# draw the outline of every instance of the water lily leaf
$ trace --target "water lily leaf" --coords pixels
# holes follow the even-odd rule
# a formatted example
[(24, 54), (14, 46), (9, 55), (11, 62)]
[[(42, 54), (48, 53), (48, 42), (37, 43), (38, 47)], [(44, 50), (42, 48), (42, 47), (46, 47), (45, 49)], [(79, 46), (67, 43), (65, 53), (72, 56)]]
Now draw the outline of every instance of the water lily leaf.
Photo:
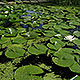
[(10, 22), (16, 22), (16, 20), (14, 19), (9, 19)]
[(41, 44), (34, 44), (34, 46), (38, 49), (39, 49), (44, 52), (46, 52), (47, 48), (45, 45)]
[[(52, 60), (53, 60), (54, 63), (60, 66), (62, 66), (62, 67), (68, 67), (71, 66), (74, 63), (73, 56), (69, 55), (69, 54), (66, 54), (64, 56), (61, 56), (61, 58), (54, 57)], [(63, 54), (62, 54), (63, 55)], [(65, 56), (66, 55), (66, 56)]]
[(80, 56), (80, 50), (78, 49), (77, 48), (74, 52), (79, 54)]
[(35, 22), (33, 22), (32, 27), (34, 28), (39, 26), (40, 25)]
[(73, 35), (77, 37), (80, 37), (80, 31), (74, 31)]
[(58, 31), (61, 35), (66, 36), (70, 34), (70, 32), (65, 30), (60, 29), (59, 31), (58, 29)]
[[(59, 43), (58, 42), (62, 44), (62, 46), (64, 42), (61, 41), (62, 38), (58, 38), (60, 39), (53, 37), (51, 39), (50, 37), (50, 42), (53, 44)], [(55, 42), (56, 40), (56, 43)]]
[(51, 37), (55, 35), (56, 33), (56, 32), (48, 30), (46, 30), (46, 32), (45, 30), (43, 34), (47, 37)]
[(31, 22), (27, 22), (26, 24), (31, 27), (33, 27), (33, 24)]
[(12, 42), (14, 43), (18, 43), (19, 44), (27, 42), (27, 40), (25, 38), (21, 37), (16, 37), (15, 40), (14, 38)]
[(47, 55), (51, 54), (49, 53), (53, 54), (57, 51), (49, 49), (48, 48), (48, 52)]
[(44, 79), (38, 76), (36, 76), (36, 74), (40, 74), (43, 73), (43, 70), (39, 67), (31, 65), (26, 65), (28, 66), (24, 66), (17, 69), (15, 73), (15, 80), (44, 80)]
[(6, 19), (6, 16), (5, 15), (1, 15), (0, 13), (0, 18), (2, 19)]
[[(47, 51), (47, 47), (44, 45), (43, 44), (34, 44), (35, 45), (28, 48), (28, 51), (33, 54), (35, 54), (35, 55), (39, 55), (39, 54), (46, 54), (46, 51)], [(34, 47), (34, 46), (36, 46)], [(35, 47), (37, 47), (35, 48)]]
[(73, 40), (73, 44), (74, 42), (80, 49), (80, 39), (77, 39)]
[(42, 54), (42, 51), (41, 53), (39, 49), (38, 51), (35, 47), (29, 47), (28, 50), (30, 53), (37, 55)]
[(51, 49), (57, 50), (55, 46), (49, 43), (46, 45)]
[(9, 58), (14, 58), (22, 56), (24, 56), (25, 51), (22, 47), (21, 49), (21, 45), (10, 45), (5, 53), (5, 55)]
[(17, 28), (17, 32), (19, 33), (26, 32), (26, 29), (24, 28)]
[(43, 25), (42, 28), (47, 29), (49, 28), (49, 25), (45, 24), (47, 25)]
[(3, 35), (5, 31), (6, 30), (0, 30), (0, 35)]
[(71, 66), (69, 67), (72, 72), (80, 73), (80, 65), (76, 62)]
[(32, 31), (33, 32), (22, 33), (21, 35), (25, 37), (28, 37), (30, 39), (37, 38), (38, 34), (36, 32)]
[(10, 38), (3, 37), (5, 36), (3, 35), (0, 40), (0, 44), (6, 44), (4, 43), (10, 42)]
[(74, 20), (75, 21), (71, 21), (70, 20), (69, 25), (79, 25), (80, 23), (78, 21)]
[(62, 29), (67, 29), (65, 30), (71, 29), (75, 29), (75, 26), (71, 25), (67, 26), (69, 25), (61, 25), (63, 26)]
[(54, 53), (54, 56), (57, 56), (52, 58), (52, 59), (54, 63), (60, 66), (64, 67), (68, 67), (72, 65), (75, 61), (74, 60), (74, 56), (71, 54), (73, 49), (69, 49), (65, 48), (60, 50), (59, 51)]
[(5, 31), (5, 32), (4, 36), (9, 37), (10, 36), (11, 37), (15, 37), (17, 35), (17, 31), (15, 29), (11, 28), (7, 28)]

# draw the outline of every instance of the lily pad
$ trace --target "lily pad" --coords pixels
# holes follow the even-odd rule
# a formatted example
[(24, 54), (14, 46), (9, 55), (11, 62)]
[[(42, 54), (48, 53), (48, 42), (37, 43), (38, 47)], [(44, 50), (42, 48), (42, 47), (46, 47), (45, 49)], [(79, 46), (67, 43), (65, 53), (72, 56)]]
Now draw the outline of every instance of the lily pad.
[(15, 37), (17, 35), (17, 31), (15, 29), (11, 28), (7, 28), (5, 31), (5, 32), (4, 36), (9, 37)]
[(74, 64), (69, 67), (72, 72), (75, 72), (80, 74), (80, 66), (76, 61)]
[(22, 45), (11, 45), (7, 48), (7, 52), (6, 50), (5, 55), (9, 58), (16, 58), (22, 56), (24, 56), (25, 50), (20, 46)]
[(41, 44), (34, 44), (34, 46), (29, 47), (28, 50), (30, 53), (37, 55), (42, 54), (46, 54), (47, 48), (45, 45)]
[(27, 42), (28, 41), (24, 38), (20, 36), (18, 38), (17, 36), (14, 40), (13, 38), (13, 43), (18, 43), (19, 44)]
[(77, 39), (73, 40), (73, 44), (74, 42), (80, 49), (80, 39)]
[(40, 74), (43, 73), (43, 70), (39, 67), (31, 65), (26, 65), (28, 66), (24, 66), (17, 69), (15, 73), (15, 80), (44, 80), (44, 79), (38, 76), (36, 76), (36, 74)]
[(80, 31), (74, 31), (73, 35), (77, 37), (80, 37)]
[(0, 40), (0, 44), (4, 44), (8, 42), (10, 42), (10, 38), (3, 37), (5, 36), (3, 34)]
[(45, 30), (43, 34), (47, 37), (51, 37), (57, 34), (56, 33), (56, 32), (48, 30), (46, 30), (46, 32)]
[(52, 58), (52, 59), (54, 63), (60, 66), (64, 67), (68, 67), (72, 65), (75, 61), (74, 60), (74, 56), (71, 54), (72, 50), (73, 49), (69, 49), (65, 48), (60, 50), (59, 51), (54, 53), (54, 56), (57, 56)]

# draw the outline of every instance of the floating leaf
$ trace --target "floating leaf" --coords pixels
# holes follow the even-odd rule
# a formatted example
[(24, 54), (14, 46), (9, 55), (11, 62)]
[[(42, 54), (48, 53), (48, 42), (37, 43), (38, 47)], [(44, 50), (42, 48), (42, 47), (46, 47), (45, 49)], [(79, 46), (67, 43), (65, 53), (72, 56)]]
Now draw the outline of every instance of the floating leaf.
[(17, 28), (17, 32), (19, 33), (26, 32), (26, 28)]
[[(46, 51), (47, 51), (47, 47), (44, 45), (43, 44), (34, 44), (35, 45), (28, 48), (28, 51), (33, 54), (35, 54), (35, 55), (39, 55), (39, 54), (46, 54)], [(36, 46), (34, 47), (34, 46)], [(35, 47), (37, 47), (35, 48)]]
[(22, 56), (24, 56), (25, 51), (22, 47), (21, 49), (21, 45), (10, 45), (5, 53), (5, 55), (9, 58), (14, 58)]
[(42, 26), (42, 28), (47, 29), (50, 27), (48, 26), (50, 25), (46, 24)]
[(28, 66), (24, 66), (17, 69), (15, 73), (15, 80), (44, 80), (44, 79), (38, 76), (36, 76), (36, 74), (40, 74), (43, 73), (43, 70), (40, 68), (36, 66), (30, 65), (26, 65)]
[(15, 37), (17, 35), (17, 31), (15, 29), (11, 28), (7, 28), (5, 31), (5, 32), (4, 36), (9, 37), (10, 36), (11, 37)]
[(80, 37), (80, 31), (74, 31), (73, 35), (77, 37)]
[(80, 73), (80, 66), (76, 61), (74, 64), (69, 67), (72, 72)]
[(32, 31), (33, 32), (22, 33), (21, 35), (28, 38), (29, 39), (37, 38), (38, 34), (36, 32)]
[(49, 43), (46, 45), (51, 49), (57, 50), (57, 48), (53, 45)]
[(13, 43), (18, 43), (19, 44), (27, 42), (28, 41), (24, 38), (20, 36), (18, 38), (17, 36), (14, 40), (13, 38)]
[(0, 35), (3, 35), (5, 31), (6, 30), (0, 30)]
[(0, 40), (0, 44), (6, 44), (4, 43), (10, 42), (10, 38), (3, 37), (5, 36), (3, 35)]
[[(62, 47), (64, 46), (64, 42), (62, 42), (62, 41), (58, 39), (53, 37), (53, 38), (50, 39), (50, 41), (53, 45), (55, 47), (52, 47), (56, 50), (57, 50)], [(50, 47), (49, 44), (48, 46)]]
[(74, 42), (80, 49), (80, 39), (77, 39), (73, 40), (73, 44)]
[(48, 37), (51, 37), (57, 34), (53, 31), (47, 30), (46, 31), (45, 30), (43, 34)]
[(52, 58), (54, 59), (52, 59), (54, 63), (58, 65), (63, 67), (67, 67), (71, 66), (74, 62), (74, 56), (70, 53), (72, 53), (72, 49), (62, 48), (64, 49), (59, 50), (59, 51), (54, 53), (54, 56), (57, 56)]

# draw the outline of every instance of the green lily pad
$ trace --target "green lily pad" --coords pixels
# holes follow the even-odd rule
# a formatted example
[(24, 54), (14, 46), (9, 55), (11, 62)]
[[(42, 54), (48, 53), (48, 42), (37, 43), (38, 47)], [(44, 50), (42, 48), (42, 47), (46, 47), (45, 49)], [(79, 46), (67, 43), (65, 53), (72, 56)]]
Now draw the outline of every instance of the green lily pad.
[(28, 38), (29, 39), (37, 38), (38, 34), (34, 31), (31, 32), (23, 33), (21, 35)]
[(59, 45), (60, 43), (62, 47), (64, 43), (64, 42), (60, 40), (63, 38), (58, 38), (60, 39), (52, 37), (51, 39), (50, 37), (50, 41), (53, 45), (54, 43), (55, 45), (59, 43)]
[(72, 72), (75, 72), (80, 74), (80, 66), (76, 61), (74, 64), (69, 67)]
[(49, 43), (46, 45), (51, 49), (57, 50), (55, 46)]
[(14, 40), (13, 38), (13, 43), (18, 43), (19, 44), (27, 42), (28, 41), (24, 38), (20, 36), (18, 38), (17, 36)]
[(6, 30), (0, 30), (0, 35), (3, 35), (5, 31)]
[[(44, 45), (43, 44), (34, 44), (35, 45), (28, 48), (28, 50), (31, 53), (36, 55), (39, 55), (39, 54), (46, 54), (46, 51), (47, 51), (47, 47)], [(35, 47), (34, 46), (35, 46)]]
[(0, 44), (6, 44), (4, 43), (10, 42), (10, 38), (3, 37), (5, 36), (3, 35), (0, 40)]
[(17, 32), (20, 33), (26, 32), (26, 29), (24, 28), (17, 28)]
[(17, 69), (15, 73), (15, 80), (44, 80), (44, 79), (38, 76), (36, 76), (36, 74), (40, 74), (43, 73), (43, 70), (40, 68), (36, 66), (30, 65), (26, 65), (28, 66), (24, 66)]
[(50, 25), (46, 24), (42, 26), (42, 28), (47, 29), (50, 27), (48, 26)]
[(77, 39), (73, 40), (73, 44), (74, 42), (80, 49), (80, 39)]
[(5, 55), (9, 58), (16, 58), (22, 56), (24, 56), (25, 50), (20, 46), (22, 45), (11, 45), (7, 48), (7, 52), (6, 50)]
[(15, 37), (17, 35), (17, 31), (15, 29), (11, 28), (7, 28), (5, 31), (5, 32), (4, 36), (7, 37)]
[(52, 59), (54, 63), (60, 66), (64, 67), (68, 67), (72, 65), (75, 61), (74, 60), (74, 56), (70, 53), (72, 53), (72, 49), (69, 49), (65, 48), (60, 50), (59, 51), (54, 53), (54, 56), (57, 56), (52, 58)]
[(80, 37), (80, 31), (74, 31), (73, 35), (77, 37)]
[(2, 19), (6, 19), (6, 16), (5, 15), (1, 15), (0, 13), (0, 18)]
[(45, 30), (43, 34), (47, 37), (51, 37), (56, 35), (56, 32), (48, 30), (46, 30), (46, 32)]

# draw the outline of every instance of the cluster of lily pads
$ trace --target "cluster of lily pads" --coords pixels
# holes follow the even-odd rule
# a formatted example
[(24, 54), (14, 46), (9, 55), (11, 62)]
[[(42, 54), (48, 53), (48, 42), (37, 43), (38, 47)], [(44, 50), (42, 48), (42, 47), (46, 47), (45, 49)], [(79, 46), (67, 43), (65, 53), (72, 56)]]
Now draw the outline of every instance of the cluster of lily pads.
[[(76, 78), (80, 79), (80, 75), (79, 77), (80, 71), (80, 9), (77, 7), (67, 7), (49, 6), (45, 7), (38, 5), (22, 4), (17, 5), (17, 4), (13, 5), (8, 5), (0, 6), (0, 56), (4, 54), (8, 58), (13, 59), (13, 60), (17, 58), (24, 57), (27, 55), (40, 55), (44, 54), (48, 56), (51, 56), (52, 60), (55, 64), (60, 66), (63, 67), (69, 67), (69, 69), (73, 72), (77, 73), (78, 75)], [(15, 80), (47, 80), (46, 76), (42, 78), (43, 77), (36, 76), (39, 74), (45, 73), (44, 72), (40, 67), (32, 65), (27, 65), (17, 69), (15, 72)], [(50, 80), (56, 80), (54, 79), (56, 78), (52, 79)]]

